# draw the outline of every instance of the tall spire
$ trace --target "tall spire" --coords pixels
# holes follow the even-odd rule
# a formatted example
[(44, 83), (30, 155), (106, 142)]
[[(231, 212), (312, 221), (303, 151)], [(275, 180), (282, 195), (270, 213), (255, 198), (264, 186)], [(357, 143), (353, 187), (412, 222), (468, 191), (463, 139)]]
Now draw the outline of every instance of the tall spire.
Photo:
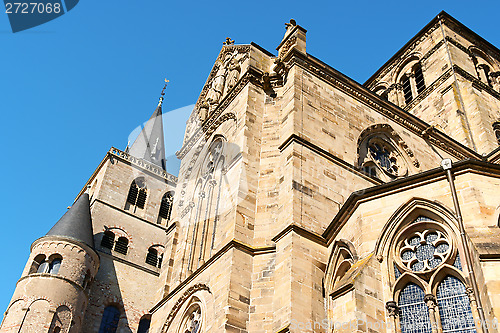
[(146, 160), (154, 164), (159, 166), (166, 171), (166, 165), (164, 141), (162, 113), (162, 106), (167, 85), (169, 81), (165, 78), (165, 84), (162, 90), (157, 107), (150, 119), (147, 122), (139, 135), (129, 149), (129, 154), (138, 158)]

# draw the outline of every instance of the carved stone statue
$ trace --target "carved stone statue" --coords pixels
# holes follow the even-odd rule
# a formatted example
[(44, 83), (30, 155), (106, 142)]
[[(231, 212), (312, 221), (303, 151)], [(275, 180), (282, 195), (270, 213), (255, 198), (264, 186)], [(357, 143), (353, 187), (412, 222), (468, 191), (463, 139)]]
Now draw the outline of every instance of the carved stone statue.
[(211, 105), (218, 104), (222, 96), (224, 89), (226, 79), (227, 71), (227, 64), (229, 63), (231, 55), (228, 54), (223, 62), (220, 62), (218, 69), (211, 83), (210, 88), (206, 96), (205, 100)]
[(237, 56), (232, 56), (228, 64), (228, 69), (227, 67), (228, 73), (226, 83), (226, 88), (225, 90), (226, 92), (233, 88), (236, 84), (238, 80), (240, 75), (241, 69), (239, 62), (236, 57)]

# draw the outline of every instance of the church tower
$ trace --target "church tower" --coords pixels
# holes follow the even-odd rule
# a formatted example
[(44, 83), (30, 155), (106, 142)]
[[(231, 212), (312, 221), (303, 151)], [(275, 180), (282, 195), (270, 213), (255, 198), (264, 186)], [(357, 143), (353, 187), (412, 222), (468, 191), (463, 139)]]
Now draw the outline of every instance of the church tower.
[(89, 195), (84, 192), (47, 234), (34, 242), (31, 247), (31, 254), (15, 291), (0, 328), (1, 332), (31, 333), (44, 332), (56, 333), (61, 332), (79, 332), (82, 325), (84, 313), (88, 303), (89, 282), (94, 278), (99, 266), (99, 257), (94, 248), (94, 244), (89, 204)]

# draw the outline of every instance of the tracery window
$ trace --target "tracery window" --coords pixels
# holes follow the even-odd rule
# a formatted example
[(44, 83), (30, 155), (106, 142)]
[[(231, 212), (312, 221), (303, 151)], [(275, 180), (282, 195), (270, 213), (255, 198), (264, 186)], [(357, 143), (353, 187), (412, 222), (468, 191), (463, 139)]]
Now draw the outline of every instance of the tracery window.
[(414, 272), (418, 272), (429, 271), (435, 268), (444, 261), (450, 253), (450, 247), (447, 240), (444, 236), (442, 232), (431, 229), (427, 229), (421, 232), (417, 231), (407, 237), (402, 245), (400, 252), (403, 263)]
[(228, 184), (225, 175), (226, 158), (230, 147), (222, 136), (217, 136), (208, 147), (205, 157), (198, 172), (197, 184), (193, 194), (193, 208), (190, 212), (190, 220), (194, 222), (189, 226), (188, 235), (191, 244), (187, 253), (187, 271), (189, 275), (199, 267), (204, 264), (206, 260), (212, 256), (215, 247), (216, 233), (215, 233), (219, 220), (220, 209), (224, 203), (223, 199), (224, 197), (223, 192)]
[[(368, 175), (386, 181), (405, 176), (408, 174), (408, 164), (402, 152), (397, 148), (401, 143), (404, 145), (398, 136), (393, 140), (392, 135), (384, 131), (376, 131), (377, 128), (392, 130), (388, 125), (374, 125), (373, 129), (369, 128), (362, 133), (358, 141), (358, 167)], [(419, 163), (414, 160), (414, 165)]]
[(202, 317), (201, 308), (198, 303), (194, 303), (189, 309), (185, 315), (181, 325), (180, 333), (199, 333), (202, 325)]
[[(399, 233), (393, 246), (394, 285), (401, 289), (393, 291), (397, 296), (397, 311), (392, 311), (393, 315), (398, 312), (401, 333), (418, 333), (431, 332), (433, 326), (444, 328), (442, 333), (453, 332), (462, 332), (471, 333), (476, 331), (469, 298), (465, 286), (460, 277), (462, 268), (457, 247), (449, 229), (427, 216), (419, 216), (410, 223)], [(389, 311), (391, 301), (388, 302), (387, 307)]]

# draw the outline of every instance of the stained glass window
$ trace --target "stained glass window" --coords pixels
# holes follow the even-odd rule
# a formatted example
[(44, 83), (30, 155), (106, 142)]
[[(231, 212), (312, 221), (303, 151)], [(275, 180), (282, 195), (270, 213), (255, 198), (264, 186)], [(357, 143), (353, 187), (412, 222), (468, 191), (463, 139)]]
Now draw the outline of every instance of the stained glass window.
[(394, 264), (394, 270), (395, 278), (398, 279), (402, 274), (398, 267), (397, 267), (395, 263)]
[(416, 284), (410, 283), (403, 288), (399, 296), (400, 319), (401, 333), (426, 333), (431, 332), (431, 325), (428, 308), (424, 301), (425, 294), (423, 290), (418, 286)]
[(453, 266), (455, 266), (457, 269), (462, 270), (461, 260), (459, 255), (458, 252), (454, 263)]
[(372, 157), (380, 166), (388, 172), (394, 174), (398, 174), (398, 167), (396, 158), (391, 154), (390, 150), (386, 145), (379, 142), (369, 144), (369, 150)]
[(441, 232), (430, 229), (422, 232), (416, 232), (411, 236), (403, 241), (404, 243), (401, 249), (400, 256), (405, 265), (415, 272), (426, 271), (433, 269), (440, 265), (445, 259), (449, 253), (450, 248), (447, 240)]
[(474, 321), (470, 305), (469, 297), (466, 293), (465, 285), (458, 279), (448, 275), (439, 285), (437, 291), (437, 299), (443, 332), (464, 332), (469, 333), (476, 332)]

